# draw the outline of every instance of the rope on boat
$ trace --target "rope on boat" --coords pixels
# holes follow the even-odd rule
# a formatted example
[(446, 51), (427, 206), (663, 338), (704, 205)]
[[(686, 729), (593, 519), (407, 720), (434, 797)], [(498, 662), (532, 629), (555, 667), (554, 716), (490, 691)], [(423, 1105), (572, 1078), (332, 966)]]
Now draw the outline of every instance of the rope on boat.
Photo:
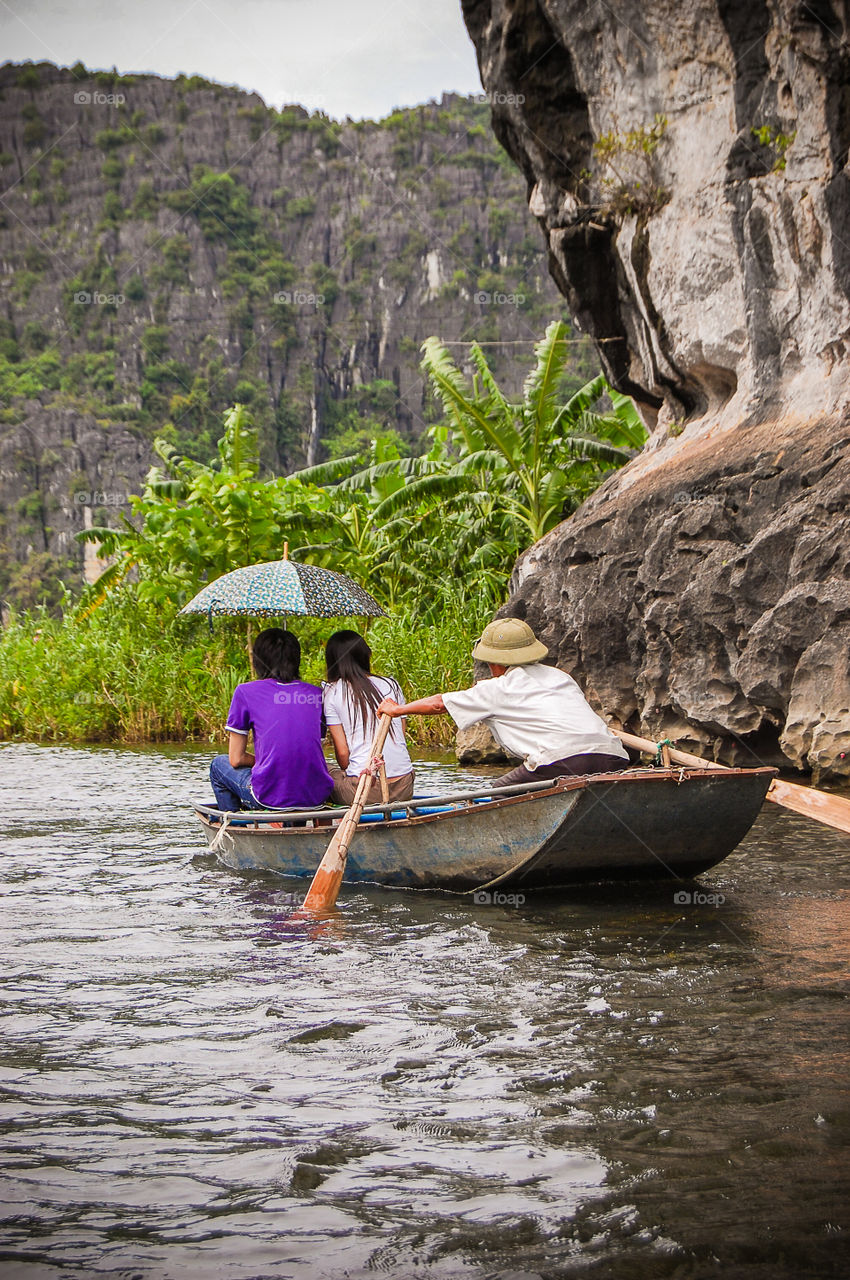
[(219, 828), (209, 847), (212, 852), (218, 853), (222, 847), (224, 840), (227, 839), (232, 846), (234, 840), (227, 830), (232, 817), (235, 816), (230, 812), (224, 811), (221, 816)]

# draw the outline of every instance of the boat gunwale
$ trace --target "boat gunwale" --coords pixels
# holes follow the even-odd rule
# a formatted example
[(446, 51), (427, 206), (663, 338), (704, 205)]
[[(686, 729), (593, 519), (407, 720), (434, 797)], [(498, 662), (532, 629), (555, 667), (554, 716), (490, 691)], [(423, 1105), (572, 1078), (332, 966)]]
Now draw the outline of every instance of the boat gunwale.
[[(566, 776), (553, 780), (548, 787), (543, 783), (533, 784), (534, 788), (510, 788), (511, 793), (488, 799), (496, 789), (463, 793), (464, 798), (453, 795), (425, 797), (364, 807), (363, 814), (384, 815), (384, 821), (362, 824), (364, 832), (396, 830), (478, 813), (487, 813), (553, 797), (563, 793), (585, 790), (594, 785), (622, 785), (628, 783), (672, 781), (683, 784), (693, 779), (709, 777), (727, 780), (770, 774), (775, 777), (780, 772), (774, 767), (737, 768), (708, 764), (704, 767), (673, 766), (669, 768), (637, 767), (619, 772)], [(348, 811), (340, 806), (332, 809), (240, 811), (222, 825), (229, 830), (238, 827), (240, 835), (269, 834), (269, 827), (280, 838), (294, 838), (300, 835), (315, 835), (317, 830), (333, 831)], [(215, 806), (194, 802), (193, 807), (203, 826), (214, 833), (221, 830), (220, 812)], [(434, 813), (410, 813), (414, 809), (443, 804), (451, 806)], [(395, 819), (392, 814), (405, 810), (405, 817)]]

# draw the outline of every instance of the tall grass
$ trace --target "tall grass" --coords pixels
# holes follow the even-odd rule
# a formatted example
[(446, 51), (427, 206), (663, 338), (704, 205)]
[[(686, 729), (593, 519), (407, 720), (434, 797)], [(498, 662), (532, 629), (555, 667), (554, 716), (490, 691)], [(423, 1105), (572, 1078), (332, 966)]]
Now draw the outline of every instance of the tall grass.
[[(91, 616), (80, 620), (69, 611), (61, 620), (39, 613), (13, 617), (0, 636), (0, 739), (138, 742), (193, 741), (221, 742), (233, 687), (250, 676), (248, 642), (267, 622), (216, 618), (211, 633), (206, 619), (181, 619), (140, 606), (130, 595), (119, 594)], [(483, 607), (470, 611), (447, 609), (435, 623), (425, 624), (406, 614), (378, 619), (365, 629), (373, 654), (373, 671), (396, 677), (409, 699), (469, 684), (471, 679), (470, 647), (491, 613)], [(339, 625), (357, 626), (362, 620), (303, 620), (289, 622), (302, 644), (302, 678), (318, 683), (325, 675), (323, 642)], [(407, 727), (411, 742), (420, 746), (445, 746), (453, 740), (453, 725), (448, 717), (412, 718)]]

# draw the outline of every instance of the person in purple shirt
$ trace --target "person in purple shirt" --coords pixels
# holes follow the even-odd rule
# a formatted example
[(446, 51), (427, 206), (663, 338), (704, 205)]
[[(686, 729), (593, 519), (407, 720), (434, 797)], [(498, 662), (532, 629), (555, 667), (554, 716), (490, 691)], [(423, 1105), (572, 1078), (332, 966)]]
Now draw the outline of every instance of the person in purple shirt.
[[(322, 749), (322, 689), (299, 679), (301, 645), (292, 633), (276, 627), (259, 632), (252, 647), (253, 680), (236, 686), (227, 720), (228, 754), (216, 756), (210, 767), (210, 780), (219, 810), (232, 812), (240, 809), (310, 807), (321, 805), (328, 799), (334, 784), (326, 765)], [(246, 750), (249, 731), (253, 733), (253, 754)]]

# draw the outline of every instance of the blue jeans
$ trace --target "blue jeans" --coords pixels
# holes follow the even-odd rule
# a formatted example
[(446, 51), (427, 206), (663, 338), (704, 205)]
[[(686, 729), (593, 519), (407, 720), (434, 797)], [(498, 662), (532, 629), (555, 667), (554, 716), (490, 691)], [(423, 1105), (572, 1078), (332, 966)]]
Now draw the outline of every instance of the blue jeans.
[(234, 812), (244, 808), (254, 809), (258, 807), (250, 791), (250, 785), (252, 770), (248, 766), (235, 768), (231, 765), (227, 755), (217, 755), (210, 766), (210, 781), (215, 795), (217, 807), (223, 811)]

